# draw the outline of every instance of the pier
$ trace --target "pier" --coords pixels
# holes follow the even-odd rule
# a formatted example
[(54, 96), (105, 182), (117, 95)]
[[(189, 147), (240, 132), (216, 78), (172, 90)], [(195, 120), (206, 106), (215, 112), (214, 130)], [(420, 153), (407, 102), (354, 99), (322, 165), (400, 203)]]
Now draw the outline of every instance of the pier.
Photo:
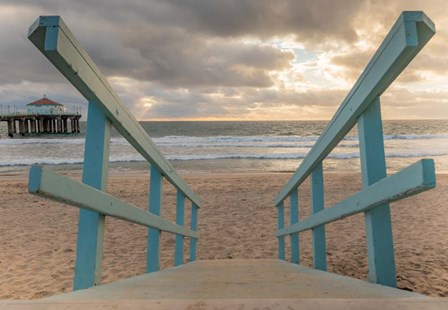
[(7, 122), (8, 130), (8, 136), (12, 138), (16, 134), (23, 136), (30, 134), (38, 134), (79, 133), (80, 129), (79, 120), (82, 115), (78, 114), (50, 115), (30, 114), (16, 114), (12, 115), (0, 115), (0, 122)]
[(28, 104), (27, 105), (27, 112), (23, 113), (14, 112), (4, 115), (0, 115), (0, 122), (2, 121), (7, 122), (8, 130), (8, 136), (12, 138), (16, 134), (23, 136), (30, 134), (50, 134), (73, 133), (80, 133), (79, 119), (83, 116), (77, 111), (72, 113), (68, 113), (64, 105), (49, 99), (44, 94), (43, 98)]
[[(436, 184), (434, 162), (430, 159), (422, 159), (392, 175), (387, 175), (381, 116), (380, 97), (436, 32), (434, 24), (423, 12), (403, 12), (316, 143), (278, 194), (273, 205), (277, 210), (277, 229), (272, 236), (278, 239), (278, 259), (234, 260), (229, 258), (215, 261), (198, 260), (198, 215), (200, 209), (207, 206), (182, 178), (153, 142), (109, 84), (104, 76), (59, 16), (41, 16), (30, 28), (29, 39), (89, 102), (82, 183), (74, 179), (41, 166), (33, 166), (30, 171), (28, 187), (29, 193), (81, 209), (79, 217), (73, 292), (35, 301), (0, 301), (0, 308), (17, 309), (90, 309), (105, 308), (128, 309), (249, 309), (257, 308), (282, 309), (447, 309), (447, 301), (397, 289), (390, 203), (434, 188)], [(146, 274), (101, 285), (101, 277), (106, 216), (147, 227)], [(110, 148), (110, 132), (113, 127), (150, 163), (148, 206), (147, 211), (111, 195), (107, 190)], [(369, 282), (327, 272), (326, 224), (362, 213), (365, 217)], [(362, 190), (331, 206), (324, 205), (325, 195), (323, 161), (354, 126), (358, 126), (361, 166)], [(21, 132), (40, 129), (64, 130), (62, 115), (47, 115), (41, 123), (35, 122), (40, 115), (35, 115), (33, 128), (30, 124), (30, 116), (14, 117), (9, 124), (12, 132), (18, 119)], [(175, 235), (173, 268), (161, 270), (161, 233)], [(163, 190), (165, 184), (176, 189), (176, 222), (172, 222), (162, 216), (164, 207)], [(299, 234), (307, 230), (312, 230), (312, 268), (301, 265)], [(298, 189), (306, 179), (310, 179), (311, 205), (306, 205), (298, 194)], [(311, 215), (305, 218), (299, 217), (299, 208), (310, 207)], [(79, 130), (78, 122), (80, 115), (72, 115), (73, 129)]]

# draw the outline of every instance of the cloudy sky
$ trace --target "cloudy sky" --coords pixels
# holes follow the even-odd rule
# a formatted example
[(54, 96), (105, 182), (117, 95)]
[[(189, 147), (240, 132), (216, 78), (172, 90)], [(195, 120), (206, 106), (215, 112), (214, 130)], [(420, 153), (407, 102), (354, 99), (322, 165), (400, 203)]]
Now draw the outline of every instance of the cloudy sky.
[(335, 111), (398, 17), (402, 10), (423, 10), (436, 24), (437, 34), (382, 97), (384, 119), (397, 119), (448, 118), (448, 8), (445, 0), (417, 1), (397, 1), (271, 0), (177, 0), (0, 0), (0, 102), (5, 110), (6, 105), (22, 107), (46, 94), (50, 98), (70, 106), (82, 106), (86, 111), (86, 101), (62, 76), (27, 39), (27, 29), (39, 15), (60, 15), (109, 80), (115, 90), (139, 120), (236, 120), (329, 119)]

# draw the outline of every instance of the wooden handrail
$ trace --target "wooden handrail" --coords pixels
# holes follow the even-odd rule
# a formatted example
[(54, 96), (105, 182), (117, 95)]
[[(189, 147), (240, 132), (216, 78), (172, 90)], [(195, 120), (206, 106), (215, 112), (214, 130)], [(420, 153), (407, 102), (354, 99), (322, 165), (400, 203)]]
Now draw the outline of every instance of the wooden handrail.
[[(279, 251), (279, 259), (285, 259), (285, 236), (289, 234), (291, 242), (291, 261), (297, 264), (300, 260), (298, 233), (312, 228), (313, 256), (313, 264), (316, 269), (326, 270), (326, 253), (325, 224), (364, 211), (366, 227), (367, 248), (369, 268), (369, 280), (383, 285), (396, 286), (396, 277), (392, 230), (389, 202), (393, 201), (433, 188), (435, 184), (435, 174), (433, 160), (423, 160), (390, 177), (387, 176), (380, 104), (380, 96), (418, 53), (435, 33), (435, 25), (423, 12), (403, 12), (327, 126), (301, 164), (276, 197), (274, 203), (278, 210), (278, 229), (275, 234), (278, 239)], [(324, 207), (323, 161), (337, 145), (357, 123), (358, 130), (363, 190), (344, 201), (328, 208)], [(289, 227), (284, 227), (284, 200), (290, 198), (290, 215), (297, 214), (299, 205), (297, 195), (298, 187), (311, 175), (312, 216), (298, 222), (295, 217)]]
[(117, 130), (147, 161), (156, 166), (169, 181), (199, 207), (201, 203), (199, 198), (178, 175), (172, 166), (162, 154), (146, 132), (114, 91), (107, 80), (87, 53), (78, 42), (70, 30), (59, 16), (42, 16), (30, 27), (28, 37), (33, 43), (89, 102), (93, 102), (99, 106), (111, 123)]
[[(164, 231), (176, 234), (175, 253), (175, 265), (183, 264), (184, 237), (190, 237), (190, 260), (196, 260), (196, 241), (199, 236), (197, 232), (197, 213), (201, 203), (200, 199), (182, 179), (152, 141), (150, 137), (113, 90), (107, 80), (59, 16), (40, 16), (29, 29), (28, 37), (33, 43), (68, 80), (89, 102), (82, 184), (36, 166), (30, 170), (29, 192), (33, 194), (69, 204), (80, 208), (75, 271), (74, 289), (84, 289), (101, 283), (101, 270), (105, 216), (110, 216), (143, 225), (148, 227), (147, 273), (160, 270), (160, 233)], [(112, 126), (151, 164), (150, 181), (149, 212), (145, 212), (106, 193), (110, 144), (110, 131)], [(163, 177), (177, 189), (177, 208), (178, 216), (176, 225), (160, 218), (162, 203), (162, 192)], [(184, 227), (185, 198), (191, 201), (191, 229)]]
[(403, 12), (353, 87), (344, 100), (326, 128), (296, 171), (293, 176), (277, 195), (274, 203), (277, 207), (280, 202), (286, 198), (293, 189), (301, 184), (311, 173), (315, 167), (328, 155), (353, 127), (362, 113), (376, 98), (382, 94), (424, 46), (435, 33), (434, 23), (422, 12)]

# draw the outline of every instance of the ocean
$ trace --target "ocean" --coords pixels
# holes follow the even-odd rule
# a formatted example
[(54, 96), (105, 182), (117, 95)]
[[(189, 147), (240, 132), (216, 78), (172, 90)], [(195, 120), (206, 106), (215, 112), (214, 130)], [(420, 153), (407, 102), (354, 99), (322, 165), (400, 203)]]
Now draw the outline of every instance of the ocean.
[[(327, 125), (328, 121), (259, 121), (247, 122), (222, 121), (218, 122), (140, 122), (162, 152), (180, 172), (197, 171), (203, 172), (212, 171), (220, 172), (239, 171), (290, 172), (296, 169)], [(404, 121), (384, 121), (384, 134), (387, 166), (388, 172), (393, 173), (422, 158), (431, 158), (435, 160), (437, 173), (448, 173), (448, 120), (408, 120)], [(66, 165), (81, 167), (83, 158), (86, 123), (81, 122), (81, 133), (77, 135), (33, 135), (25, 137), (7, 138), (5, 123), (0, 125), (0, 172), (26, 169), (33, 164), (51, 165), (55, 168), (62, 168)], [(359, 170), (359, 146), (355, 127), (339, 144), (324, 162), (324, 170), (347, 172)], [(122, 170), (148, 167), (143, 157), (135, 151), (125, 139), (113, 130), (111, 137), (111, 150), (110, 155), (111, 169)]]

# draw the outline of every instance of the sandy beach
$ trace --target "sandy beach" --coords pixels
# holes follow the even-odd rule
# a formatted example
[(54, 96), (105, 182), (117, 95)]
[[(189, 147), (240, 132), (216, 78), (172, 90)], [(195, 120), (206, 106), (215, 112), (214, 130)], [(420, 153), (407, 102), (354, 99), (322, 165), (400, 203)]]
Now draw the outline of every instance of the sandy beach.
[[(76, 242), (78, 209), (33, 196), (27, 193), (27, 176), (24, 171), (1, 175), (0, 180), (1, 201), (0, 209), (0, 299), (36, 299), (72, 290)], [(277, 223), (277, 214), (273, 201), (280, 188), (290, 177), (290, 173), (252, 173), (206, 174), (184, 174), (184, 179), (203, 198), (203, 206), (199, 211), (199, 229), (201, 237), (198, 243), (198, 259), (277, 258), (277, 240), (273, 236)], [(392, 204), (393, 226), (398, 284), (399, 288), (434, 296), (448, 296), (448, 204), (448, 175), (438, 175), (436, 189)], [(106, 222), (103, 264), (103, 283), (109, 282), (144, 273), (145, 267), (147, 228), (109, 218)], [(363, 215), (357, 215), (326, 226), (327, 236), (328, 270), (339, 274), (367, 279), (367, 259)], [(147, 209), (149, 178), (145, 171), (110, 173), (108, 192), (143, 209)], [(353, 174), (329, 173), (325, 175), (326, 208), (361, 189), (360, 176)], [(173, 265), (174, 245), (174, 235), (162, 234), (162, 266), (167, 268)], [(175, 192), (173, 187), (167, 184), (164, 189), (164, 204), (162, 213), (165, 218), (175, 221)], [(307, 232), (300, 235), (301, 259), (303, 264), (311, 266), (311, 233)], [(299, 190), (300, 202), (300, 218), (309, 215), (309, 184), (305, 183)], [(80, 180), (80, 172), (73, 171), (66, 174)], [(185, 248), (188, 256), (188, 239)], [(189, 215), (185, 223), (189, 226)]]

